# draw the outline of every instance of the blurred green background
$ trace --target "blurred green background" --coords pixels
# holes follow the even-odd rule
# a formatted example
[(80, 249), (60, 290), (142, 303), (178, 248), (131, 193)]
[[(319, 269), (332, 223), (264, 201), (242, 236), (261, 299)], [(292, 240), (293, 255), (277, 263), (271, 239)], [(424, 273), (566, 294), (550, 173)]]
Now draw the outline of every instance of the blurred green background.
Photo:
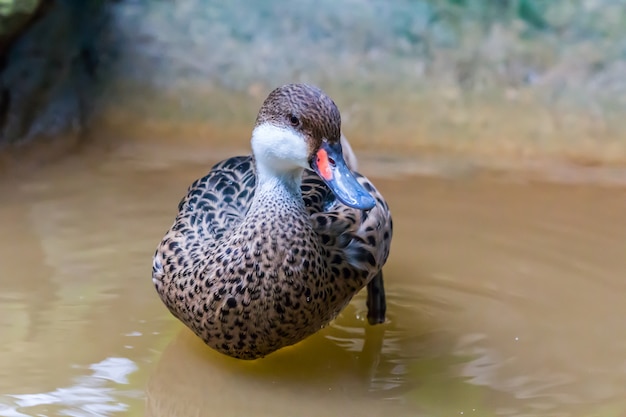
[[(23, 24), (4, 52), (2, 105), (0, 111), (3, 143), (19, 143), (71, 133), (83, 136), (96, 130), (99, 136), (125, 140), (138, 137), (153, 140), (202, 140), (217, 147), (232, 143), (245, 147), (259, 105), (270, 90), (283, 83), (300, 81), (318, 84), (341, 106), (345, 132), (359, 150), (402, 154), (451, 153), (493, 159), (558, 158), (585, 164), (623, 163), (626, 159), (626, 125), (622, 118), (626, 105), (626, 0), (311, 0), (287, 1), (133, 0), (58, 0), (54, 3), (38, 2), (39, 17)], [(12, 5), (21, 2), (1, 1), (0, 15), (25, 14)]]

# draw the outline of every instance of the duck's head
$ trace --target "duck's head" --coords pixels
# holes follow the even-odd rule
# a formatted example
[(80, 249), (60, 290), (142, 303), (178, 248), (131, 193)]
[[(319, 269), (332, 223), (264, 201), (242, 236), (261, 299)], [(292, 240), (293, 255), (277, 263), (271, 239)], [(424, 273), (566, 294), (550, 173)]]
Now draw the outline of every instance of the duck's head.
[(309, 168), (315, 171), (341, 202), (351, 207), (368, 210), (375, 206), (375, 199), (360, 184), (345, 163), (340, 142), (341, 134), (341, 120), (340, 113), (335, 103), (317, 87), (305, 84), (287, 84), (272, 91), (264, 102), (258, 114), (251, 142), (258, 170), (267, 175), (282, 177), (290, 175), (300, 176), (303, 169)]

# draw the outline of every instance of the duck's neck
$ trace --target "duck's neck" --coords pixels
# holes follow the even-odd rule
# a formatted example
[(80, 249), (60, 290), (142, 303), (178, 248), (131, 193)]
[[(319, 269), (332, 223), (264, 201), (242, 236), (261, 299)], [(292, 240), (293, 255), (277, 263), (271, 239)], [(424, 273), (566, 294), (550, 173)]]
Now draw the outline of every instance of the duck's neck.
[(262, 164), (257, 164), (256, 168), (257, 178), (257, 184), (254, 198), (252, 202), (251, 211), (261, 208), (260, 206), (272, 205), (272, 211), (295, 208), (304, 208), (301, 191), (301, 184), (303, 169), (299, 168), (288, 171), (277, 171)]
[[(272, 252), (271, 258), (278, 254), (284, 254), (297, 242), (308, 241), (312, 232), (311, 225), (302, 196), (300, 186), (302, 172), (293, 172), (282, 176), (261, 170), (257, 170), (257, 186), (250, 207), (243, 221), (238, 227), (239, 236), (252, 248), (258, 249), (259, 245), (269, 248)], [(281, 255), (276, 260), (282, 259)]]

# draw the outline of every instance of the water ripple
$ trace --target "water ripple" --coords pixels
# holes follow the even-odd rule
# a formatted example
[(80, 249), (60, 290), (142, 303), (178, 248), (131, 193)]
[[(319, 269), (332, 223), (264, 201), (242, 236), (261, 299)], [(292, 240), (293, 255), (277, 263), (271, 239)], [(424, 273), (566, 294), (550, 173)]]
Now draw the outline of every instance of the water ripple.
[(52, 406), (58, 406), (57, 415), (75, 417), (106, 417), (114, 413), (120, 413), (125, 411), (129, 408), (124, 399), (141, 397), (141, 392), (132, 390), (126, 391), (121, 390), (117, 387), (110, 386), (109, 382), (120, 385), (128, 385), (128, 376), (137, 370), (137, 365), (129, 359), (118, 357), (110, 357), (100, 362), (90, 365), (89, 369), (93, 371), (92, 375), (76, 378), (75, 384), (68, 387), (58, 388), (50, 392), (30, 394), (7, 394), (4, 399), (0, 398), (0, 417), (19, 417), (32, 415), (21, 412), (32, 411), (39, 415), (43, 415), (38, 410), (45, 410)]

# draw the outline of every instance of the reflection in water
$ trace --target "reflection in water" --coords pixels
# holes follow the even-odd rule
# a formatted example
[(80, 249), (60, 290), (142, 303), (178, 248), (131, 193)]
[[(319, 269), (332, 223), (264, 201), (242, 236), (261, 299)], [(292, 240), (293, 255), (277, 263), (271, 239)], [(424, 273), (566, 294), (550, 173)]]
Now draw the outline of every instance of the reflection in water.
[[(0, 253), (0, 272), (2, 287), (0, 298), (4, 303), (12, 303), (15, 308), (23, 311), (23, 318), (27, 323), (23, 329), (27, 333), (23, 336), (25, 341), (31, 341), (35, 338), (37, 329), (45, 325), (45, 313), (57, 298), (57, 285), (49, 279), (53, 269), (46, 264), (43, 249), (38, 235), (34, 229), (31, 213), (9, 199), (0, 206), (0, 217), (12, 220), (2, 227), (2, 234), (11, 244), (2, 245)], [(25, 285), (29, 289), (28, 296), (23, 297)], [(30, 262), (23, 262), (26, 254)], [(13, 190), (7, 190), (6, 195), (11, 195)], [(12, 320), (17, 319), (13, 315)]]
[(234, 360), (209, 350), (188, 330), (184, 329), (165, 350), (148, 385), (148, 416), (192, 415), (203, 409), (226, 410), (233, 415), (301, 415), (304, 410), (318, 410), (326, 415), (379, 415), (383, 413), (409, 413), (416, 410), (414, 405), (407, 406), (403, 396), (419, 385), (407, 372), (414, 355), (434, 350), (434, 339), (426, 332), (422, 334), (419, 324), (413, 330), (404, 326), (415, 324), (400, 306), (390, 304), (395, 313), (385, 325), (374, 327), (367, 325), (364, 297), (360, 296), (341, 315), (333, 325), (303, 342), (260, 360), (249, 362)]
[[(386, 269), (389, 322), (375, 328), (366, 325), (364, 296), (360, 294), (333, 324), (311, 338), (255, 362), (241, 362), (215, 353), (172, 318), (156, 296), (150, 280), (151, 257), (158, 241), (171, 222), (179, 199), (191, 181), (207, 171), (215, 153), (172, 154), (153, 145), (147, 150), (138, 144), (119, 151), (80, 155), (24, 177), (0, 182), (2, 201), (0, 208), (0, 335), (0, 416), (43, 415), (265, 415), (392, 416), (508, 415), (543, 416), (618, 415), (626, 409), (622, 392), (626, 382), (626, 345), (622, 318), (626, 312), (626, 293), (624, 249), (626, 194), (621, 188), (503, 182), (488, 179), (460, 180), (406, 177), (380, 179), (376, 184), (389, 200), (397, 226), (390, 260)], [(377, 169), (364, 163), (364, 172)]]

